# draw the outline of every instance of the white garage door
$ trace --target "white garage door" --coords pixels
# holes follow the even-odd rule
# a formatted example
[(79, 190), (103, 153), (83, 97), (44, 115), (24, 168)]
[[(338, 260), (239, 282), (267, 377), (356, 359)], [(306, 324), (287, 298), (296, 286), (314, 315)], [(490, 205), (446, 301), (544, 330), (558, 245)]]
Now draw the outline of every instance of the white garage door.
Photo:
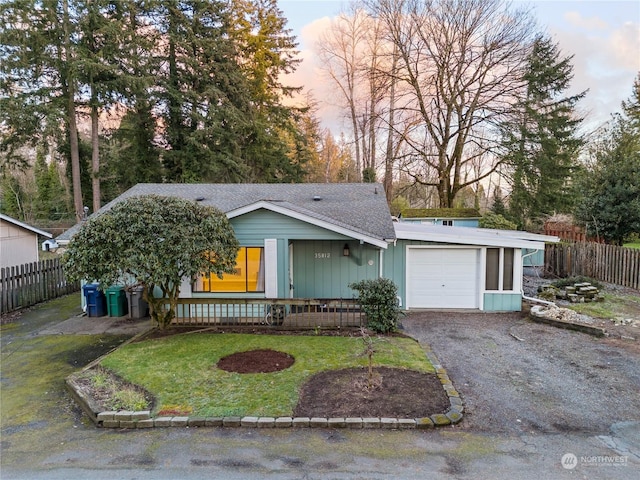
[(480, 250), (464, 248), (457, 249), (453, 248), (444, 249), (436, 248), (409, 248), (407, 254), (407, 308), (478, 308), (478, 278)]

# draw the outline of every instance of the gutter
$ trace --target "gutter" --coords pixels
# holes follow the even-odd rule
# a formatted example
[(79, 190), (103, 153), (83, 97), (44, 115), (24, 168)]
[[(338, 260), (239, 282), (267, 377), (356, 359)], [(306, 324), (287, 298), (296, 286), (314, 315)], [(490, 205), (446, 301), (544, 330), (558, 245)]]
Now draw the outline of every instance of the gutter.
[[(521, 285), (522, 299), (532, 302), (540, 303), (544, 305), (556, 307), (558, 306), (553, 302), (540, 299), (532, 297), (529, 297), (524, 294), (524, 285), (523, 287), (524, 279), (524, 275), (521, 278)], [(535, 255), (541, 249), (536, 249), (528, 254), (522, 255), (522, 260), (529, 256)], [(524, 266), (524, 261), (523, 264)]]

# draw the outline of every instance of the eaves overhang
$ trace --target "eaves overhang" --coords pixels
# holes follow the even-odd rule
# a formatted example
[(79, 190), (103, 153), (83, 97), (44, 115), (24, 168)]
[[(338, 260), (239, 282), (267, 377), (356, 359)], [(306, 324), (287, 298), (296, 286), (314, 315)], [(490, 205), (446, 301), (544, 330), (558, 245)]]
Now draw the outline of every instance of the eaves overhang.
[(322, 219), (309, 213), (291, 209), (273, 202), (265, 201), (260, 201), (226, 212), (226, 214), (229, 219), (262, 209), (268, 210), (321, 228), (341, 234), (346, 236), (375, 246), (384, 249), (388, 248), (388, 241), (345, 226), (339, 225), (329, 220)]

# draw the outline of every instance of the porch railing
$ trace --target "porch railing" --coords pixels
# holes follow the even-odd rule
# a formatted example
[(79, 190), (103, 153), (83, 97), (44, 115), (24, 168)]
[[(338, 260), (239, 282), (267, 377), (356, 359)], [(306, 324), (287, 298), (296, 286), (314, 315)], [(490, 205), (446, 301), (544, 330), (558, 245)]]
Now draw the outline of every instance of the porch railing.
[(182, 298), (177, 301), (176, 317), (171, 324), (175, 326), (258, 326), (263, 325), (286, 328), (351, 327), (358, 327), (366, 323), (363, 313), (358, 302), (352, 299), (329, 299), (325, 300), (311, 299), (260, 299)]

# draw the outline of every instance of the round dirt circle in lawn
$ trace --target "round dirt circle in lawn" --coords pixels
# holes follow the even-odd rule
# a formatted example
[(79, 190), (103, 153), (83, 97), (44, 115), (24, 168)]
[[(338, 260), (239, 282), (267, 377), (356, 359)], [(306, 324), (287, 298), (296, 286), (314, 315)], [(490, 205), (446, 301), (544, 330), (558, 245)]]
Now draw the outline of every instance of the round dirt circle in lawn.
[(217, 362), (217, 367), (228, 372), (241, 373), (268, 373), (283, 370), (290, 367), (295, 361), (294, 357), (286, 353), (268, 349), (256, 349), (232, 354), (222, 358)]

